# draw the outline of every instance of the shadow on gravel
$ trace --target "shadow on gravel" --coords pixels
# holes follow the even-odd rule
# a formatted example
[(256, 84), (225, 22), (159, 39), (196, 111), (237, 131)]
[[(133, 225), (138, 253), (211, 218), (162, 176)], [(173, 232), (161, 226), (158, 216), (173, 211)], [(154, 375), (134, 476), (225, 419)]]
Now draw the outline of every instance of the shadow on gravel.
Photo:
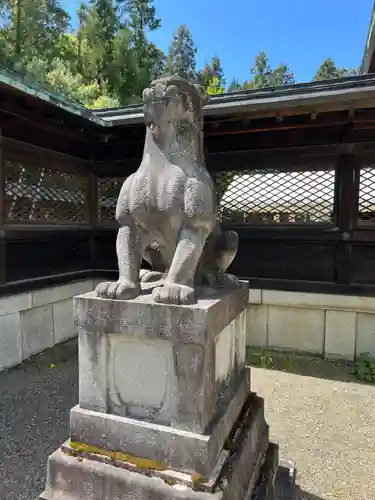
[(309, 493), (305, 491), (304, 491), (298, 487), (296, 487), (295, 492), (294, 498), (289, 500), (323, 500), (323, 498), (314, 494)]
[(77, 341), (70, 341), (34, 357), (15, 368), (0, 373), (0, 500), (36, 500), (44, 488), (47, 458), (69, 435), (69, 412), (71, 407), (77, 403), (78, 395)]

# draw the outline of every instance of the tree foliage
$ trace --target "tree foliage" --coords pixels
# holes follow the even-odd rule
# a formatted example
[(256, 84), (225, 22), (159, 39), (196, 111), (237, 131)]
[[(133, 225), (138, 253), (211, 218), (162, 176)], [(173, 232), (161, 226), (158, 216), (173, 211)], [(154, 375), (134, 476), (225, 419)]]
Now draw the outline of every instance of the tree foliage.
[(214, 56), (210, 63), (204, 65), (203, 69), (197, 73), (197, 78), (200, 84), (207, 88), (215, 78), (218, 83), (221, 87), (224, 87), (226, 82), (224, 76), (224, 72), (219, 57)]
[(319, 67), (314, 77), (314, 81), (326, 80), (345, 77), (354, 76), (358, 74), (358, 70), (353, 68), (343, 68), (337, 67), (333, 60), (329, 57), (323, 61), (323, 62)]
[(212, 80), (207, 83), (206, 88), (207, 94), (210, 95), (223, 94), (225, 90), (223, 85), (221, 83), (219, 77), (215, 76), (214, 76)]
[(273, 87), (282, 85), (295, 83), (294, 75), (290, 70), (286, 64), (282, 64), (273, 69), (270, 64), (267, 56), (264, 52), (260, 52), (260, 54), (255, 57), (254, 65), (250, 71), (252, 78), (244, 83), (244, 88), (255, 89), (269, 87)]
[[(61, 0), (0, 0), (0, 65), (7, 67), (33, 79), (46, 87), (90, 108), (111, 107), (139, 102), (144, 88), (155, 78), (162, 75), (176, 74), (201, 84), (209, 95), (219, 94), (246, 89), (257, 89), (295, 83), (294, 74), (286, 64), (272, 67), (266, 54), (262, 52), (255, 57), (248, 80), (241, 82), (235, 78), (227, 85), (220, 58), (215, 54), (202, 68), (197, 68), (196, 59), (197, 50), (192, 34), (186, 25), (180, 26), (173, 35), (167, 55), (148, 40), (149, 33), (159, 29), (163, 23), (157, 14), (154, 0), (87, 0), (77, 8), (77, 27), (73, 32), (70, 28), (71, 18), (61, 5)], [(338, 67), (331, 58), (327, 58), (318, 69), (314, 81), (356, 75), (358, 70)]]
[(169, 49), (164, 72), (165, 75), (177, 75), (183, 78), (194, 81), (197, 79), (196, 66), (196, 54), (197, 50), (193, 40), (192, 34), (186, 25), (181, 25), (174, 34), (173, 39), (169, 47)]

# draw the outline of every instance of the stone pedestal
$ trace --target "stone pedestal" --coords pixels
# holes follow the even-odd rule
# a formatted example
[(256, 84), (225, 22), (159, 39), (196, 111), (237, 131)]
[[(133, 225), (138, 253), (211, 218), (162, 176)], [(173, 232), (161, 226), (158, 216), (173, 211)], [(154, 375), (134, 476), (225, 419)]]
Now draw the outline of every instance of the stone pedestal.
[(240, 289), (218, 291), (202, 290), (197, 305), (183, 306), (154, 304), (148, 289), (137, 299), (126, 301), (102, 299), (91, 293), (75, 297), (75, 322), (79, 337), (79, 404), (71, 410), (70, 440), (49, 457), (46, 489), (40, 498), (46, 500), (125, 500), (129, 499), (146, 500), (185, 498), (190, 499), (224, 498), (230, 500), (260, 498), (257, 492), (262, 491), (261, 498), (275, 499), (274, 483), (278, 464), (278, 448), (269, 443), (268, 427), (265, 421), (263, 400), (250, 392), (250, 370), (246, 366), (246, 310), (248, 303), (248, 284), (242, 283)]

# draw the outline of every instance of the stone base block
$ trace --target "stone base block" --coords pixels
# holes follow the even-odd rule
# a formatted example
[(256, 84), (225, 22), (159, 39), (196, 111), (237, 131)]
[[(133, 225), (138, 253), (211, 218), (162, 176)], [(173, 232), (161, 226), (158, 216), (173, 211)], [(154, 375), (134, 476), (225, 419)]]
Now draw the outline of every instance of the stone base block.
[(98, 298), (93, 292), (75, 298), (75, 323), (79, 338), (79, 406), (83, 409), (137, 419), (190, 432), (204, 433), (214, 417), (223, 395), (246, 365), (246, 309), (248, 302), (248, 283), (242, 282), (240, 288), (233, 290), (222, 289), (218, 290), (203, 289), (199, 291), (197, 304), (186, 306), (158, 304), (153, 302), (150, 289), (133, 300), (114, 300)]
[[(125, 417), (83, 409), (77, 406), (71, 410), (70, 421), (70, 436), (72, 442), (80, 443), (98, 448), (126, 453), (138, 457), (146, 457), (150, 460), (177, 470), (205, 475), (210, 473), (223, 447), (228, 436), (236, 422), (245, 404), (249, 405), (252, 398), (250, 391), (250, 368), (245, 368), (223, 396), (214, 419), (205, 434), (196, 433)], [(253, 418), (264, 419), (261, 408)]]
[(209, 477), (191, 475), (176, 470), (156, 468), (151, 462), (136, 460), (122, 454), (87, 448), (74, 448), (68, 443), (51, 455), (48, 461), (46, 490), (40, 495), (40, 500), (130, 500), (135, 498), (139, 500), (174, 500), (178, 499), (211, 500), (276, 500), (275, 479), (278, 462), (278, 447), (269, 443), (268, 426), (264, 419), (264, 407), (263, 400), (253, 395), (250, 404), (244, 407), (239, 419), (233, 427), (222, 452)]

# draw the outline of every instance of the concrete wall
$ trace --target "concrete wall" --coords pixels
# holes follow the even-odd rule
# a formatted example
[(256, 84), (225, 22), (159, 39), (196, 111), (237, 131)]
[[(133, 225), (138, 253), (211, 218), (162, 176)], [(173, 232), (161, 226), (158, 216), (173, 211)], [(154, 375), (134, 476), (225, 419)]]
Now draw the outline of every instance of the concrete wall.
[(322, 355), (327, 358), (353, 360), (363, 352), (370, 352), (375, 358), (375, 297), (345, 296), (265, 290), (251, 290), (247, 321), (247, 345), (258, 348), (264, 348)]
[[(361, 352), (369, 352), (375, 357), (375, 297), (342, 296), (265, 290), (251, 290), (247, 315), (247, 345), (258, 349), (264, 348), (322, 355), (328, 358), (354, 360)], [(72, 309), (72, 299), (75, 295), (92, 291), (100, 280), (90, 279), (11, 296), (0, 299), (0, 371), (18, 364), (27, 358), (74, 336)]]
[(17, 294), (0, 299), (0, 371), (18, 364), (29, 357), (66, 340), (74, 336), (72, 308), (72, 299), (75, 295), (91, 291), (95, 288), (97, 280), (90, 279), (42, 289), (27, 293)]

